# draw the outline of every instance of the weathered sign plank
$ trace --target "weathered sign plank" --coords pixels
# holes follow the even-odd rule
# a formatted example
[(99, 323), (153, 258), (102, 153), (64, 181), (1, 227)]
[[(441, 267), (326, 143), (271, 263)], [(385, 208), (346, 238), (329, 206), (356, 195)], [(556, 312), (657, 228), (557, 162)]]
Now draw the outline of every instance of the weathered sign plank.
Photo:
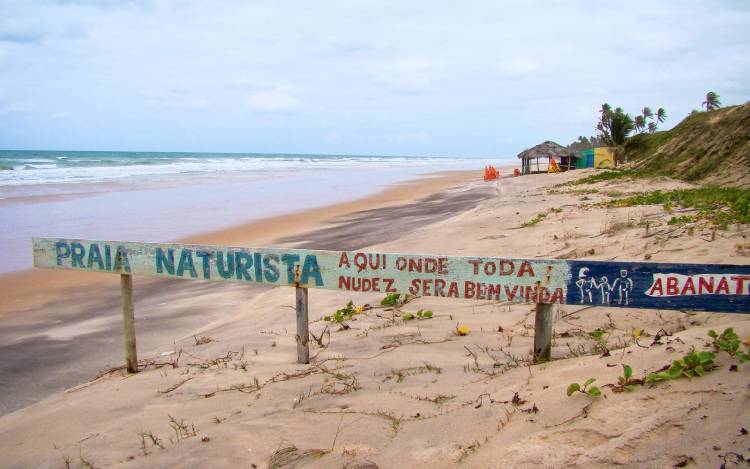
[(325, 251), (271, 248), (247, 248), (181, 244), (167, 244), (67, 239), (33, 238), (34, 266), (40, 267), (225, 282), (255, 283), (364, 292), (408, 292), (417, 295), (532, 303), (549, 303), (638, 308), (750, 312), (750, 265), (690, 264), (517, 259), (469, 256), (465, 257), (348, 251)]

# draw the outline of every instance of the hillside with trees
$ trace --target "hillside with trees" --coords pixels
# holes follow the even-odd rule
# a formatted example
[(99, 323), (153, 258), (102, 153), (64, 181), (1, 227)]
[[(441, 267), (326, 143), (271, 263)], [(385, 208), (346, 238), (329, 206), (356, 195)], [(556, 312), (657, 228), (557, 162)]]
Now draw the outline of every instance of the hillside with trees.
[(700, 181), (714, 183), (725, 183), (750, 188), (750, 102), (740, 105), (721, 108), (717, 93), (708, 93), (703, 105), (708, 110), (703, 112), (695, 111), (671, 130), (637, 134), (625, 140), (623, 144), (625, 162), (630, 168), (643, 175), (663, 175), (690, 181)]

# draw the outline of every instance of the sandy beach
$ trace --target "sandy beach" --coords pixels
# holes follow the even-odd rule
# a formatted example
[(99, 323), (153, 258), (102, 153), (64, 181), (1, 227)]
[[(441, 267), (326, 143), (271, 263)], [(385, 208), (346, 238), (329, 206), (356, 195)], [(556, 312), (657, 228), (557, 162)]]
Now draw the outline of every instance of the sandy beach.
[(389, 469), (750, 468), (750, 59), (750, 1), (649, 2), (594, 5), (590, 2), (316, 2), (313, 8), (274, 2), (172, 0), (0, 2), (0, 469), (207, 468), (292, 469)]
[[(11, 467), (60, 467), (67, 461), (103, 466), (143, 467), (206, 466), (309, 467), (496, 467), (500, 460), (504, 467), (719, 466), (728, 453), (747, 451), (750, 440), (740, 429), (748, 427), (746, 364), (733, 372), (729, 355), (717, 355), (718, 368), (702, 378), (641, 387), (632, 392), (613, 392), (624, 363), (630, 365), (638, 378), (693, 349), (708, 350), (707, 330), (733, 326), (743, 340), (750, 335), (748, 315), (626, 309), (585, 306), (557, 306), (552, 361), (535, 366), (531, 361), (534, 320), (533, 305), (420, 297), (402, 307), (403, 311), (434, 310), (433, 319), (405, 322), (398, 313), (379, 306), (366, 311), (344, 328), (320, 320), (352, 299), (355, 305), (378, 305), (382, 295), (310, 290), (310, 312), (313, 358), (310, 365), (295, 365), (293, 293), (288, 287), (268, 288), (136, 279), (136, 317), (142, 372), (132, 376), (118, 370), (93, 380), (97, 370), (121, 364), (118, 279), (96, 274), (59, 277), (55, 272), (29, 272), (1, 278), (5, 327), (3, 357), (12, 357), (0, 372), (8, 396), (0, 422), (0, 447)], [(601, 183), (588, 187), (553, 187), (588, 171), (481, 182), (474, 173), (459, 173), (393, 188), (372, 198), (197, 237), (190, 241), (248, 245), (278, 244), (322, 248), (543, 258), (674, 261), (749, 264), (746, 252), (737, 247), (748, 235), (747, 229), (734, 227), (711, 238), (711, 232), (669, 232), (668, 213), (660, 206), (606, 208), (593, 205), (615, 194), (690, 186), (670, 179)], [(602, 387), (602, 398), (565, 394), (567, 385), (592, 378)], [(522, 226), (541, 212), (549, 214), (540, 223)], [(464, 337), (454, 333), (459, 323), (471, 331)], [(597, 339), (589, 331), (604, 331)]]
[[(119, 278), (106, 275), (36, 269), (0, 276), (0, 313), (5, 325), (0, 330), (0, 350), (6, 359), (0, 366), (0, 386), (4, 392), (0, 401), (0, 412), (6, 413), (88, 379), (99, 371), (118, 365), (121, 360), (121, 324)], [(319, 249), (332, 249), (339, 245), (352, 249), (366, 246), (369, 241), (384, 242), (418, 227), (413, 217), (429, 218), (434, 222), (453, 215), (486, 197), (486, 190), (445, 197), (451, 202), (443, 203), (441, 191), (476, 178), (476, 171), (443, 173), (395, 185), (372, 196), (310, 210), (260, 220), (215, 232), (195, 235), (180, 241), (187, 242), (236, 246), (314, 246)], [(262, 286), (219, 285), (143, 278), (136, 278), (136, 291), (139, 347), (145, 350), (189, 336), (192, 330), (223, 316), (226, 310), (266, 289)], [(380, 226), (383, 217), (393, 221), (386, 226)]]

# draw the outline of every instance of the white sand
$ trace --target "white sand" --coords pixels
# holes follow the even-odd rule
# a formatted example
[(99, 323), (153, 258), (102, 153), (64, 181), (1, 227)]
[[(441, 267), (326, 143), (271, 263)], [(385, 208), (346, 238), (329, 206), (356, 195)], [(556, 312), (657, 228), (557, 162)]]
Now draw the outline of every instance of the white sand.
[[(725, 352), (717, 356), (719, 368), (698, 379), (682, 379), (617, 394), (606, 386), (600, 399), (564, 394), (569, 383), (595, 377), (599, 385), (616, 382), (623, 362), (632, 366), (636, 378), (662, 367), (691, 349), (708, 350), (707, 330), (733, 326), (744, 340), (750, 335), (750, 317), (745, 315), (566, 306), (558, 308), (552, 362), (533, 366), (528, 362), (533, 338), (533, 306), (420, 297), (403, 310), (433, 309), (434, 319), (404, 323), (392, 312), (377, 308), (357, 317), (348, 331), (333, 327), (323, 337), (326, 348), (313, 347), (312, 365), (295, 365), (293, 290), (281, 286), (225, 311), (225, 317), (193, 332), (212, 341), (198, 346), (192, 336), (141, 355), (165, 364), (174, 356), (167, 352), (183, 350), (177, 366), (152, 367), (132, 377), (117, 372), (0, 418), (0, 465), (11, 467), (64, 467), (66, 458), (77, 468), (83, 460), (98, 466), (168, 467), (266, 467), (275, 452), (292, 444), (299, 450), (276, 453), (305, 467), (332, 468), (372, 461), (381, 468), (430, 467), (670, 467), (687, 461), (688, 467), (716, 467), (728, 451), (750, 456), (750, 436), (741, 434), (741, 428), (750, 428), (749, 362), (730, 372), (733, 361)], [(586, 196), (589, 203), (608, 199), (602, 192), (670, 188), (686, 184), (666, 180), (599, 184), (597, 194), (570, 193), (584, 186), (560, 189), (565, 193), (548, 193), (544, 187), (581, 175), (574, 173), (503, 179), (497, 186), (497, 195), (473, 209), (369, 250), (527, 257), (635, 260), (748, 263), (748, 257), (735, 245), (745, 243), (748, 230), (733, 228), (710, 241), (711, 232), (670, 232), (665, 221), (671, 216), (660, 207), (610, 209), (577, 207)], [(357, 304), (378, 304), (381, 296), (310, 290), (311, 322), (344, 305), (350, 298)], [(601, 358), (588, 331), (603, 327), (610, 356)], [(534, 226), (520, 229), (521, 224), (553, 206), (564, 208)], [(472, 332), (462, 338), (454, 334), (457, 324), (467, 325)], [(187, 424), (187, 431), (173, 428), (169, 415)], [(671, 334), (652, 347), (653, 336), (661, 330)], [(310, 325), (317, 336), (327, 325), (319, 320)], [(138, 432), (151, 432), (164, 448), (158, 446)], [(646, 331), (634, 345), (632, 328)], [(640, 221), (650, 219), (648, 235)]]

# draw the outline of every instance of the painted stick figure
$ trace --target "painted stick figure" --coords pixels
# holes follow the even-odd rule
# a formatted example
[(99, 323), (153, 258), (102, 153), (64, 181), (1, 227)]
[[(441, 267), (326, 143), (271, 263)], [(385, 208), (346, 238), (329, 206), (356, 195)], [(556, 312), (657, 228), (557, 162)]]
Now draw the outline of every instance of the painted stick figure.
[(612, 285), (612, 290), (617, 291), (618, 295), (618, 304), (623, 304), (623, 299), (625, 305), (629, 305), (629, 294), (633, 288), (633, 280), (627, 277), (628, 273), (629, 272), (625, 269), (620, 270), (620, 271), (620, 277), (615, 280)]
[(588, 286), (588, 292), (589, 302), (593, 304), (594, 303), (593, 298), (593, 291), (600, 289), (600, 285), (598, 284), (595, 276), (593, 276), (589, 279)]
[(608, 281), (608, 279), (606, 276), (602, 276), (600, 280), (599, 287), (601, 298), (601, 304), (610, 304), (610, 299), (612, 288)]
[(590, 296), (590, 285), (587, 281), (587, 272), (590, 270), (586, 267), (584, 267), (579, 270), (578, 280), (575, 282), (579, 289), (581, 298), (580, 303), (583, 305), (586, 291)]

